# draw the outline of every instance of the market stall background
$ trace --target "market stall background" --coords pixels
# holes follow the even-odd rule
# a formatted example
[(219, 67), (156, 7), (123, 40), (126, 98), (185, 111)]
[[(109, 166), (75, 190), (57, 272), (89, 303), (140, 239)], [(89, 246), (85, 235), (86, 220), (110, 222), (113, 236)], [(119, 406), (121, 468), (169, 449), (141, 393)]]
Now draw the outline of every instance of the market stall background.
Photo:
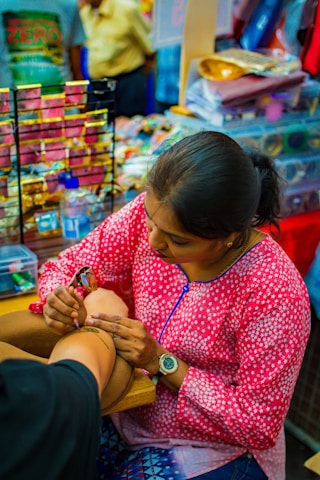
[[(188, 135), (204, 129), (221, 131), (230, 135), (246, 148), (259, 148), (272, 157), (283, 180), (281, 233), (278, 241), (305, 277), (314, 261), (320, 238), (320, 151), (319, 63), (315, 45), (317, 19), (320, 15), (317, 2), (288, 1), (268, 2), (248, 1), (224, 2), (226, 15), (222, 20), (219, 11), (207, 14), (208, 8), (221, 7), (221, 2), (203, 1), (205, 16), (197, 6), (199, 2), (157, 0), (154, 7), (163, 13), (155, 16), (156, 47), (161, 49), (162, 41), (182, 44), (179, 105), (174, 106), (163, 115), (152, 113), (146, 117), (113, 118), (112, 100), (106, 112), (96, 108), (83, 108), (90, 79), (79, 93), (79, 84), (63, 85), (59, 92), (45, 91), (42, 86), (21, 86), (17, 89), (4, 88), (0, 92), (0, 251), (10, 243), (24, 245), (38, 255), (38, 268), (47, 259), (55, 256), (71, 242), (63, 237), (58, 207), (64, 190), (60, 174), (76, 176), (87, 190), (90, 201), (92, 228), (115, 209), (120, 208), (143, 189), (146, 172), (160, 151), (168, 145)], [(319, 449), (320, 439), (316, 420), (319, 416), (320, 368), (316, 336), (318, 327), (315, 322), (306, 357), (289, 415), (293, 430), (315, 450)], [(0, 296), (8, 297), (3, 276), (23, 273), (25, 264), (15, 257), (13, 262), (0, 271)], [(195, 42), (186, 23), (197, 20), (191, 7), (196, 7), (199, 30), (203, 29), (203, 21), (211, 23), (202, 42)], [(270, 13), (265, 31), (258, 30), (258, 19)], [(18, 283), (9, 292), (10, 296), (25, 293), (19, 284), (20, 278), (15, 275)], [(246, 58), (230, 57), (235, 48), (246, 52)], [(172, 35), (161, 27), (161, 20), (169, 28), (178, 29), (178, 34)], [(150, 16), (150, 2), (142, 2), (146, 15)], [(228, 80), (221, 75), (227, 61)], [(314, 10), (304, 9), (310, 2)], [(115, 85), (108, 85), (112, 95)], [(262, 57), (252, 57), (253, 51)], [(275, 62), (270, 68), (270, 57)]]

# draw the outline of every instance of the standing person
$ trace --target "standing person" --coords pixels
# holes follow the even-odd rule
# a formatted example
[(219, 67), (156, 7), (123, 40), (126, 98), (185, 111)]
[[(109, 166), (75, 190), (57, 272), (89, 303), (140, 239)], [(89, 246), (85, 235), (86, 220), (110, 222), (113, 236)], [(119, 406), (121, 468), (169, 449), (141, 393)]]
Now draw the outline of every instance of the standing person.
[(153, 57), (153, 52), (150, 34), (151, 26), (141, 12), (139, 4), (136, 0), (87, 0), (80, 10), (81, 16), (87, 37), (88, 63), (89, 76), (93, 83), (90, 101), (98, 107), (103, 107), (105, 101), (103, 92), (99, 93), (99, 80), (108, 77), (117, 81), (116, 96), (116, 115), (130, 117), (138, 114), (145, 115), (147, 107), (147, 75), (146, 68), (150, 69)]
[(133, 366), (145, 369), (156, 384), (157, 398), (152, 404), (104, 417), (98, 464), (101, 479), (186, 479), (285, 480), (285, 449), (284, 424), (310, 332), (310, 306), (306, 287), (298, 271), (283, 250), (269, 235), (262, 233), (256, 228), (269, 223), (276, 226), (279, 209), (278, 175), (270, 159), (262, 154), (244, 152), (236, 142), (222, 133), (204, 131), (185, 138), (161, 153), (148, 175), (145, 192), (108, 218), (78, 244), (64, 251), (56, 261), (45, 264), (38, 289), (44, 304), (44, 317), (49, 329), (61, 334), (73, 328), (74, 319), (83, 320), (78, 314), (82, 307), (80, 299), (76, 309), (66, 286), (77, 269), (90, 264), (100, 287), (116, 289), (126, 301), (130, 296), (135, 305), (127, 316), (92, 313), (85, 323), (109, 332), (113, 337), (117, 353)]
[(32, 0), (1, 0), (0, 5), (0, 87), (13, 87), (20, 84), (31, 84), (40, 83), (44, 85), (52, 85), (71, 80), (78, 80), (82, 79), (80, 56), (81, 48), (85, 41), (85, 36), (79, 14), (77, 0), (40, 0), (36, 3)]

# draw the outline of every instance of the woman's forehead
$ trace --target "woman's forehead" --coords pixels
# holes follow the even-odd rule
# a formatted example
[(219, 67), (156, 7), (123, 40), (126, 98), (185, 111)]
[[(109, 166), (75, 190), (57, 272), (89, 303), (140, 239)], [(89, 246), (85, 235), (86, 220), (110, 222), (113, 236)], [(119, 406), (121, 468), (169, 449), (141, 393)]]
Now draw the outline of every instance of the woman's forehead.
[(180, 224), (170, 204), (162, 203), (152, 192), (148, 192), (145, 198), (144, 204), (147, 217), (151, 220), (162, 230), (177, 235), (183, 236), (187, 235), (190, 237), (194, 236), (184, 228)]

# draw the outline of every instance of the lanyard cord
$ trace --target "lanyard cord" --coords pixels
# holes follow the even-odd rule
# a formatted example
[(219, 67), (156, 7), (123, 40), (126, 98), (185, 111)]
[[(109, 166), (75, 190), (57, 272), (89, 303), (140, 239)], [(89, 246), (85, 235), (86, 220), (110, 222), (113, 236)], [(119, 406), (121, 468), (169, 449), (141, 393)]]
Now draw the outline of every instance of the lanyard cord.
[(158, 343), (161, 344), (161, 340), (165, 330), (175, 311), (179, 305), (183, 297), (189, 290), (189, 285), (187, 282), (187, 284), (183, 286), (182, 291), (176, 303), (170, 313), (168, 317), (163, 326), (158, 339)]

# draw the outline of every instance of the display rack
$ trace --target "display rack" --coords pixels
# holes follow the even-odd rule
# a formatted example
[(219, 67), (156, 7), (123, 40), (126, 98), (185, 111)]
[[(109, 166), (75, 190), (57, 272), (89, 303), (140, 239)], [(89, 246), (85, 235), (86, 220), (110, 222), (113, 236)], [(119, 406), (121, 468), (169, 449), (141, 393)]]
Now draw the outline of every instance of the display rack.
[(64, 248), (70, 245), (70, 240), (66, 241), (62, 236), (59, 215), (59, 203), (64, 190), (63, 177), (67, 175), (79, 178), (80, 187), (87, 189), (92, 229), (113, 211), (114, 201), (115, 139), (115, 92), (116, 84), (114, 80), (105, 79), (98, 82), (77, 81), (51, 86), (31, 85), (20, 86), (15, 89), (1, 89), (0, 94), (0, 112), (2, 116), (0, 124), (0, 192), (1, 198), (0, 211), (1, 231), (0, 244), (13, 243), (21, 243), (37, 254), (40, 264), (50, 257), (55, 256)]

